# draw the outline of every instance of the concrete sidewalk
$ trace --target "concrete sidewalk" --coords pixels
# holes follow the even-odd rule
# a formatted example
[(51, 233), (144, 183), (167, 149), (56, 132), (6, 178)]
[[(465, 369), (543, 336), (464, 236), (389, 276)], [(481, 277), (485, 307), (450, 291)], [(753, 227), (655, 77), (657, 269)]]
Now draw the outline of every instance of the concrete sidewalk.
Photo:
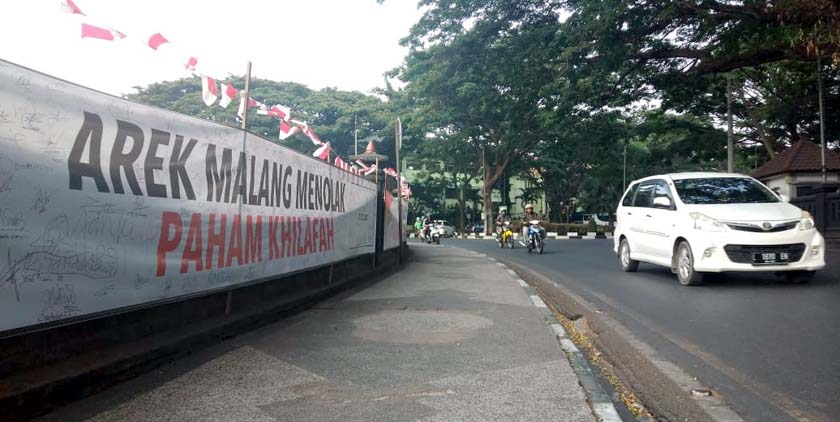
[(42, 420), (145, 421), (149, 420), (210, 421), (531, 421), (540, 420), (595, 421), (578, 379), (539, 309), (513, 276), (487, 258), (461, 249), (412, 243), (411, 261), (404, 269), (364, 289), (327, 301), (298, 315), (244, 334), (139, 378), (45, 416)]

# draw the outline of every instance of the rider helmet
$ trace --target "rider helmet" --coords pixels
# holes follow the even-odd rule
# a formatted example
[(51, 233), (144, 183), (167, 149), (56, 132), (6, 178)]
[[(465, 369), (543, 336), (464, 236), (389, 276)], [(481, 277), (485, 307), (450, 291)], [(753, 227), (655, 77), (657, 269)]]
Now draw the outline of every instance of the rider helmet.
[(526, 204), (524, 208), (526, 210), (530, 208), (531, 209), (535, 208), (534, 207), (533, 204), (529, 204), (531, 203), (527, 204)]

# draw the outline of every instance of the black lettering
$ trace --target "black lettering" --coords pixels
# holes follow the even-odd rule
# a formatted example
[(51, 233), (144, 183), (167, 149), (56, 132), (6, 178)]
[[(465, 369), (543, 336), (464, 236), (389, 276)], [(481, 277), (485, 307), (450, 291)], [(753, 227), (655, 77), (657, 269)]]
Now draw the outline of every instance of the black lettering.
[[(92, 177), (99, 192), (110, 192), (102, 171), (100, 162), (101, 146), (101, 142), (103, 130), (103, 124), (101, 118), (97, 115), (92, 113), (84, 112), (84, 120), (75, 140), (68, 158), (69, 185), (69, 189), (78, 190), (82, 190), (82, 177)], [(88, 163), (82, 163), (81, 158), (88, 140), (89, 140)]]
[(252, 155), (251, 157), (250, 174), (250, 183), (248, 193), (248, 204), (257, 205), (258, 201), (257, 199), (257, 195), (254, 194), (254, 190), (256, 182), (255, 173), (255, 161), (256, 157)]
[(263, 205), (263, 199), (267, 207), (269, 204), (269, 177), (268, 168), (269, 164), (267, 159), (264, 159), (261, 171), (259, 190), (257, 202), (258, 205)]
[(296, 208), (299, 209), (306, 207), (306, 184), (308, 179), (308, 175), (306, 172), (302, 172), (298, 169), (297, 176), (297, 181), (296, 185), (297, 189), (296, 202)]
[[(176, 135), (169, 163), (170, 185), (173, 199), (181, 199), (180, 190), (180, 184), (183, 183), (184, 189), (186, 196), (189, 200), (195, 200), (195, 194), (188, 174), (185, 167), (186, 162), (198, 141), (191, 138), (182, 152), (183, 137), (180, 135)], [(208, 190), (208, 197), (210, 194), (210, 190)]]
[(223, 148), (221, 169), (219, 170), (217, 164), (215, 151), (216, 149), (214, 144), (209, 144), (207, 149), (206, 158), (207, 197), (207, 201), (213, 201), (214, 185), (215, 187), (215, 202), (230, 202), (231, 180), (231, 173), (232, 151), (227, 148)]
[(326, 211), (332, 211), (332, 180), (328, 179), (323, 185), (323, 198), (324, 206)]
[[(117, 120), (117, 133), (113, 148), (111, 152), (110, 165), (110, 172), (114, 193), (124, 193), (120, 168), (122, 168), (132, 192), (135, 195), (143, 195), (136, 177), (134, 170), (133, 165), (141, 153), (144, 141), (144, 136), (140, 127), (131, 123)], [(127, 152), (123, 152), (128, 137), (132, 138), (132, 142), (131, 149)]]
[(144, 163), (144, 171), (147, 195), (151, 197), (167, 197), (166, 185), (155, 183), (154, 178), (154, 174), (155, 170), (163, 170), (163, 158), (156, 156), (158, 147), (161, 145), (167, 146), (169, 143), (170, 133), (155, 129), (152, 129), (152, 134)]
[(293, 171), (291, 167), (287, 165), (284, 171), (283, 176), (283, 183), (285, 187), (283, 194), (283, 204), (284, 208), (288, 209), (291, 207), (292, 193), (292, 186), (290, 177), (292, 176)]
[(244, 152), (240, 152), (238, 165), (237, 168), (233, 183), (233, 189), (230, 203), (240, 201), (238, 202), (248, 204), (247, 189), (247, 160)]
[(315, 176), (314, 174), (310, 173), (306, 184), (307, 198), (307, 210), (314, 210), (313, 193), (313, 183)]

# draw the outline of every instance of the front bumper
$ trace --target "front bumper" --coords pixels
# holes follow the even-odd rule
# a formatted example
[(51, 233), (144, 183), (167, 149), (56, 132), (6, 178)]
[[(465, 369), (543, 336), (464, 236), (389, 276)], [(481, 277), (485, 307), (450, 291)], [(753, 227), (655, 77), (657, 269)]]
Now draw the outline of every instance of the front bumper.
[[(744, 272), (777, 271), (816, 271), (825, 267), (825, 241), (821, 234), (816, 230), (801, 231), (795, 229), (776, 233), (757, 233), (730, 231), (723, 233), (698, 233), (688, 239), (694, 256), (694, 267), (697, 272), (721, 272), (740, 271)], [(767, 246), (768, 252), (779, 245), (795, 245), (804, 243), (804, 248), (799, 259), (785, 264), (765, 264), (757, 265), (749, 263), (734, 262), (732, 258), (743, 262), (735, 256), (732, 249), (741, 249), (737, 245), (749, 245), (743, 249), (761, 251), (763, 246)], [(726, 246), (730, 245), (730, 254), (726, 250)]]

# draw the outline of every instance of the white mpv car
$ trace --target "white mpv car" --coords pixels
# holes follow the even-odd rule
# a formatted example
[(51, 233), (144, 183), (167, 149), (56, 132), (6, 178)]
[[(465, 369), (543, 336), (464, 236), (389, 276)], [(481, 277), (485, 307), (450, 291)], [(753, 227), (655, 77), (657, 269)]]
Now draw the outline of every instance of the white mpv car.
[(619, 255), (622, 271), (636, 272), (640, 261), (670, 267), (683, 285), (701, 284), (703, 273), (731, 271), (763, 271), (784, 272), (790, 282), (807, 282), (816, 271), (824, 267), (825, 243), (810, 214), (787, 202), (757, 180), (741, 174), (713, 173), (675, 173), (648, 177), (633, 182), (625, 193), (617, 209), (617, 221), (614, 236), (614, 250)]

